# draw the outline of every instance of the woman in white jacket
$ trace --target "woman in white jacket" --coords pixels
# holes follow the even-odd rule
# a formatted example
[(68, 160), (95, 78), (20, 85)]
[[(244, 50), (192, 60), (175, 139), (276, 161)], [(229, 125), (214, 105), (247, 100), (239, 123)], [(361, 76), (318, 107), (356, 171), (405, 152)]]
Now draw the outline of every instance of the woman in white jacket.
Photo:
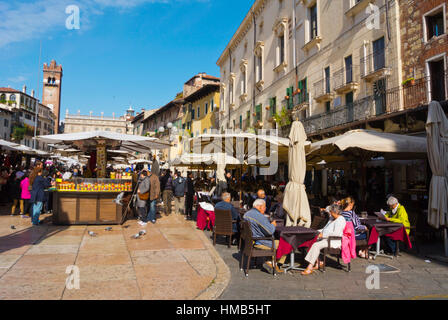
[[(320, 253), (320, 251), (328, 246), (328, 237), (333, 236), (338, 237), (342, 237), (346, 222), (345, 218), (341, 214), (341, 209), (339, 205), (334, 204), (330, 206), (330, 214), (332, 218), (322, 230), (318, 230), (320, 231), (317, 242), (314, 243), (310, 249), (305, 259), (309, 264), (307, 268), (300, 274), (305, 275), (312, 274), (313, 270), (317, 270), (320, 263), (322, 263), (318, 260)], [(341, 240), (331, 240), (330, 245), (333, 248), (341, 248)]]

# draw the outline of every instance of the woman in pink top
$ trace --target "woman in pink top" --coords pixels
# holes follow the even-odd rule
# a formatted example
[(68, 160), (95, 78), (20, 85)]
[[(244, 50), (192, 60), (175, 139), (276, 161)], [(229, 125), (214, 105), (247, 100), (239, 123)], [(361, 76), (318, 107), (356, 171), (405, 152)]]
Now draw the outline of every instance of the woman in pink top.
[(29, 180), (28, 173), (25, 173), (22, 180), (20, 184), (21, 190), (21, 197), (20, 204), (22, 217), (25, 217), (25, 214), (29, 214), (31, 205), (30, 202), (31, 194), (29, 190)]

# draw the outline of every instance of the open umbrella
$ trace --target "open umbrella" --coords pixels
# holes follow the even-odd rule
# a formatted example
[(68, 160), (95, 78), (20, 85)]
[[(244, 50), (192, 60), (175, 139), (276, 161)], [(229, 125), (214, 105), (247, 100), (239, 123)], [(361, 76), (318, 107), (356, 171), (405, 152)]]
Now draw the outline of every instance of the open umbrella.
[[(448, 227), (448, 121), (439, 102), (432, 101), (429, 106), (426, 127), (427, 135), (428, 157), (429, 163), (433, 174), (430, 185), (428, 207), (428, 224), (437, 229), (441, 226)], [(445, 253), (448, 257), (448, 246), (447, 231), (446, 228), (444, 232), (445, 238)]]
[(310, 227), (311, 223), (311, 214), (304, 181), (306, 172), (305, 147), (307, 137), (303, 126), (300, 121), (294, 121), (292, 125), (289, 137), (290, 143), (288, 158), (289, 162), (288, 171), (289, 169), (289, 181), (286, 187), (283, 204), (283, 208), (288, 214), (286, 224), (288, 226), (301, 226)]

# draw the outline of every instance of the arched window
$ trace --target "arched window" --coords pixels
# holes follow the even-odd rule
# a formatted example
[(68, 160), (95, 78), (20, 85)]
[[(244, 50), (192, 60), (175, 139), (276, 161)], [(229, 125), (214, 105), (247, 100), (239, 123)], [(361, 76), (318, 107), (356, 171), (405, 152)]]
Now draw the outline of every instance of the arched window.
[(51, 77), (48, 77), (47, 82), (49, 84), (51, 84)]
[(15, 94), (11, 94), (10, 97), (10, 101), (16, 101), (16, 97)]
[(0, 101), (5, 101), (6, 99), (6, 95), (5, 94), (1, 94), (0, 97)]

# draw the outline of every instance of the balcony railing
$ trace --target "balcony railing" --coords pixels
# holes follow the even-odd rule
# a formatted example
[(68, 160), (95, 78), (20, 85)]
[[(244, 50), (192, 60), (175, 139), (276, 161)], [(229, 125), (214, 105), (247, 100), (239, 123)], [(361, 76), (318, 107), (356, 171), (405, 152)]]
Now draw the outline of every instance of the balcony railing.
[(330, 128), (346, 124), (355, 121), (363, 120), (368, 118), (374, 116), (372, 105), (372, 98), (367, 98), (365, 99), (359, 100), (351, 104), (337, 108), (328, 112), (314, 116), (308, 118), (303, 120), (303, 124), (305, 128), (307, 134), (313, 133)]
[(301, 92), (293, 96), (293, 102), (295, 107), (305, 103), (308, 103), (309, 101), (309, 96), (308, 92), (304, 91), (301, 91)]
[(314, 96), (316, 100), (319, 100), (328, 96), (330, 96), (332, 95), (331, 90), (331, 85), (330, 87), (331, 79), (329, 78), (324, 78), (315, 83), (314, 84)]
[(344, 92), (347, 91), (352, 91), (357, 84), (355, 80), (355, 78), (356, 72), (358, 68), (356, 66), (352, 66), (348, 68), (345, 67), (337, 71), (333, 74), (333, 85), (335, 90)]
[(360, 59), (361, 73), (361, 77), (364, 78), (371, 76), (378, 72), (389, 69), (386, 64), (386, 56), (385, 51), (377, 51), (379, 52), (374, 52), (374, 53)]

